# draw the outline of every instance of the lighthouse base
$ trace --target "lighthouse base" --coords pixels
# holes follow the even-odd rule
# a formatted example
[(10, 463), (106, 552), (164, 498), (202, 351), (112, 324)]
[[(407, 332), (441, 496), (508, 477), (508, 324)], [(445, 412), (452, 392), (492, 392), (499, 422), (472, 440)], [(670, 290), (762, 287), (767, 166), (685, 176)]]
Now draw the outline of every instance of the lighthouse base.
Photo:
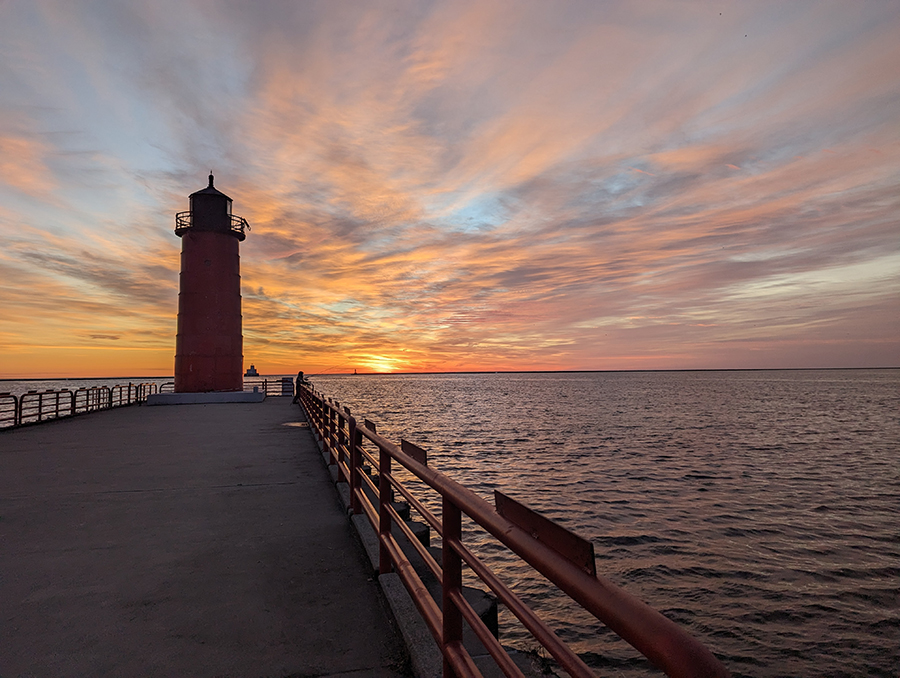
[(160, 393), (152, 394), (147, 397), (147, 405), (169, 405), (192, 404), (235, 403), (257, 403), (265, 400), (266, 394), (262, 392), (239, 392), (176, 393)]

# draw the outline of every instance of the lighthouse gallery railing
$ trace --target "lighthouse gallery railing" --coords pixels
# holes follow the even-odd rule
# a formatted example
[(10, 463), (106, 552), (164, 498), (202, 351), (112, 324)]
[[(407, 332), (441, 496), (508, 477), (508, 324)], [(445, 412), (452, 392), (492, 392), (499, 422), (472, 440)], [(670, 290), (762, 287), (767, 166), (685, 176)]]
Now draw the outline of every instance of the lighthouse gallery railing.
[[(193, 215), (191, 211), (183, 211), (176, 213), (175, 218), (176, 224), (175, 233), (180, 236), (185, 232), (193, 227)], [(230, 230), (239, 237), (240, 241), (245, 239), (245, 229), (249, 231), (251, 227), (245, 218), (235, 215), (229, 215), (230, 221)]]
[[(462, 542), (462, 515), (466, 515), (670, 676), (729, 676), (728, 671), (707, 648), (666, 617), (596, 573), (592, 545), (497, 491), (494, 506), (442, 473), (428, 467), (426, 451), (403, 439), (399, 447), (376, 432), (376, 426), (366, 419), (361, 426), (348, 410), (309, 387), (301, 388), (301, 400), (311, 428), (338, 469), (339, 478), (349, 483), (352, 512), (365, 514), (379, 538), (379, 574), (397, 571), (444, 656), (444, 678), (482, 676), (462, 642), (464, 619), (506, 676), (524, 676), (463, 596), (462, 571), (463, 562), (522, 623), (567, 673), (576, 678), (594, 678), (594, 672), (515, 594)], [(440, 565), (417, 539), (391, 502), (396, 490), (443, 539)], [(441, 584), (441, 606), (432, 598), (397, 539), (393, 527), (399, 528)], [(396, 462), (441, 496), (441, 516), (436, 515), (398, 479), (393, 470)], [(377, 484), (362, 469), (367, 463), (378, 469)]]

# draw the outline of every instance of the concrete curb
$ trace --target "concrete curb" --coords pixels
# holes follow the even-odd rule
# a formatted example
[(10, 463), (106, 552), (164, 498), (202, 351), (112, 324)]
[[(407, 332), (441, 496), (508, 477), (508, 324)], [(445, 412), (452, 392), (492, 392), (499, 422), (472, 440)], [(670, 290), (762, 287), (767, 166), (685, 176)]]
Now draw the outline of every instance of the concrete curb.
[[(350, 513), (350, 495), (348, 482), (336, 482), (336, 470), (334, 466), (329, 466), (341, 506), (348, 514), (352, 526), (367, 556), (372, 575), (376, 578), (408, 650), (410, 662), (415, 678), (441, 678), (443, 669), (443, 657), (429, 629), (397, 573), (378, 575), (379, 547), (377, 534), (368, 521), (367, 515)], [(327, 456), (323, 456), (323, 460), (327, 465)]]
[(386, 599), (409, 652), (411, 667), (416, 678), (441, 678), (443, 669), (443, 659), (439, 649), (431, 634), (398, 574), (391, 573), (378, 576), (378, 582)]
[(322, 452), (324, 445), (310, 428), (310, 433), (321, 454), (322, 461), (331, 477), (341, 504), (348, 515), (355, 532), (367, 556), (373, 576), (377, 577), (379, 585), (407, 648), (411, 667), (415, 678), (441, 678), (443, 665), (442, 655), (427, 626), (398, 575), (394, 573), (379, 575), (377, 570), (379, 557), (378, 537), (364, 514), (350, 514), (350, 498), (349, 487), (346, 482), (337, 482), (337, 468), (328, 464), (330, 458), (328, 453)]

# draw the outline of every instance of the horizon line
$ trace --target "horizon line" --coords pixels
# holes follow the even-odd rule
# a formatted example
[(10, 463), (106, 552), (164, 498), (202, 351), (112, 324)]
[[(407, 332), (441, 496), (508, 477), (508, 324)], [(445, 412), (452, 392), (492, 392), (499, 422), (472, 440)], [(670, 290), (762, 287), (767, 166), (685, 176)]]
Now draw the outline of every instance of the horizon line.
[[(333, 372), (303, 373), (308, 377), (331, 376), (405, 376), (428, 375), (502, 374), (563, 374), (586, 373), (629, 373), (712, 372), (753, 372), (776, 371), (839, 371), (862, 370), (900, 370), (899, 366), (851, 367), (774, 367), (752, 368), (671, 368), (649, 369), (579, 369), (557, 370), (542, 369), (536, 370), (473, 370), (451, 371), (369, 372)], [(174, 379), (174, 375), (162, 376), (102, 376), (80, 377), (0, 377), (0, 382), (11, 381), (41, 381), (133, 379)], [(254, 378), (281, 377), (287, 374), (261, 374)]]

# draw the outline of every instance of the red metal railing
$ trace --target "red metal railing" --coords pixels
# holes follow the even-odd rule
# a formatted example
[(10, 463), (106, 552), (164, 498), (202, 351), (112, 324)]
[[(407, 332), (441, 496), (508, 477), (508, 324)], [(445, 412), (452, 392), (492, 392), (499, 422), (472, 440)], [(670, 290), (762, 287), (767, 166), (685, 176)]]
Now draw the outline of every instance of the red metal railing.
[(145, 402), (149, 394), (157, 392), (157, 385), (152, 383), (129, 384), (125, 385), (84, 387), (73, 391), (68, 389), (39, 391), (30, 391), (18, 397), (8, 393), (0, 394), (0, 428), (11, 428), (27, 424), (32, 424), (93, 411), (125, 406)]
[[(644, 655), (669, 676), (688, 677), (731, 675), (706, 647), (666, 617), (596, 573), (592, 544), (497, 491), (494, 506), (463, 486), (427, 465), (427, 451), (403, 439), (399, 447), (379, 434), (370, 420), (360, 425), (349, 411), (309, 387), (302, 387), (301, 400), (312, 430), (337, 468), (339, 479), (349, 481), (351, 510), (356, 514), (365, 514), (379, 538), (379, 573), (397, 572), (443, 653), (445, 678), (482, 676), (462, 642), (463, 621), (467, 623), (506, 676), (523, 677), (522, 673), (464, 597), (462, 583), (463, 562), (485, 584), (571, 677), (594, 678), (594, 672), (513, 592), (463, 543), (462, 516), (468, 517)], [(391, 503), (395, 491), (442, 537), (441, 563), (422, 545)], [(395, 535), (398, 527), (423, 562), (441, 584), (441, 606), (433, 599)], [(396, 476), (394, 461), (440, 495), (441, 511), (438, 516)], [(378, 470), (377, 483), (362, 469), (367, 463)]]

